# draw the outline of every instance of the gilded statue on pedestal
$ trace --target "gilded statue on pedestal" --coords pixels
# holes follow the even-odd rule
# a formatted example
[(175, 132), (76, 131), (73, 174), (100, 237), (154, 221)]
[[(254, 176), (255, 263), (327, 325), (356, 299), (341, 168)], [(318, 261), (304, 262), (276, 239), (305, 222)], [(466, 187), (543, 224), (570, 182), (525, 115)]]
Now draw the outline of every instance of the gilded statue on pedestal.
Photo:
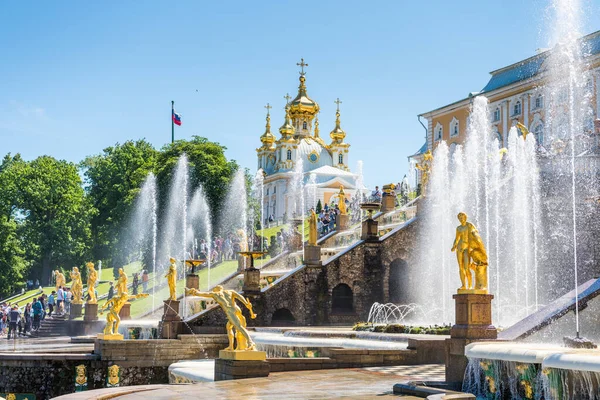
[(72, 304), (83, 304), (82, 298), (83, 294), (83, 286), (81, 278), (81, 274), (78, 269), (78, 267), (74, 267), (70, 273), (70, 277), (72, 282), (71, 285), (71, 290), (73, 297)]
[(117, 291), (117, 295), (121, 296), (120, 295), (128, 293), (127, 284), (127, 276), (123, 268), (119, 268), (119, 277), (117, 281), (116, 287)]
[(108, 310), (106, 318), (106, 325), (103, 332), (108, 337), (118, 334), (118, 330), (119, 326), (121, 320), (119, 314), (120, 311), (126, 303), (130, 300), (149, 296), (146, 293), (134, 295), (130, 295), (127, 293), (121, 293), (108, 300), (103, 306), (101, 311)]
[[(242, 311), (235, 301), (238, 300), (250, 311), (250, 317), (254, 319), (256, 315), (253, 311), (252, 305), (248, 299), (233, 290), (224, 290), (222, 286), (216, 285), (211, 292), (201, 292), (195, 289), (190, 289), (186, 288), (186, 295), (191, 296), (195, 296), (213, 299), (216, 303), (220, 305), (228, 318), (228, 322), (226, 328), (229, 341), (229, 345), (225, 350), (233, 351), (234, 349), (239, 351), (256, 350), (256, 347), (249, 334), (246, 328), (246, 318), (243, 316)], [(237, 347), (234, 348), (234, 338), (237, 342)]]
[(426, 189), (428, 184), (429, 176), (431, 172), (432, 164), (433, 160), (433, 156), (430, 150), (426, 150), (428, 151), (423, 155), (423, 159), (422, 163), (415, 164), (415, 167), (421, 171), (421, 195), (425, 197)]
[(169, 291), (170, 295), (168, 300), (173, 301), (177, 301), (176, 290), (177, 271), (176, 266), (176, 259), (170, 257), (170, 265), (168, 273), (164, 277), (167, 278), (167, 282), (169, 287)]
[(87, 303), (90, 304), (97, 304), (97, 299), (95, 289), (95, 285), (98, 278), (97, 270), (96, 272), (93, 262), (88, 262), (87, 265), (88, 270), (87, 287), (88, 298)]
[(64, 275), (59, 270), (55, 270), (54, 272), (55, 276), (55, 284), (56, 290), (58, 293), (58, 288), (61, 287), (65, 287), (66, 285), (66, 279)]
[[(467, 215), (462, 212), (457, 216), (461, 224), (456, 229), (455, 241), (451, 250), (456, 252), (462, 286), (458, 289), (459, 293), (469, 292), (483, 294), (487, 293), (487, 273), (488, 259), (485, 247), (477, 229), (473, 224), (467, 221)], [(475, 285), (473, 286), (471, 270), (475, 272)]]
[(309, 219), (309, 233), (308, 244), (314, 246), (316, 246), (318, 237), (317, 228), (318, 225), (317, 216), (314, 210), (311, 209)]
[(340, 185), (340, 190), (336, 197), (338, 197), (338, 207), (341, 215), (345, 215), (347, 214), (346, 203), (345, 205), (346, 198), (344, 190), (344, 186)]

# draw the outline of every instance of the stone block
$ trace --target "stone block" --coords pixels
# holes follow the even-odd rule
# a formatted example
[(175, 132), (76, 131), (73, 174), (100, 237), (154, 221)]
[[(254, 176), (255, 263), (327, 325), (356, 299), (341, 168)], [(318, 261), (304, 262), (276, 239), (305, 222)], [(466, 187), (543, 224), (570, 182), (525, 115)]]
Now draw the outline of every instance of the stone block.
[(84, 321), (94, 321), (98, 320), (98, 304), (86, 303), (85, 308)]
[(383, 195), (382, 198), (381, 207), (380, 211), (384, 213), (390, 212), (395, 210), (396, 200), (396, 196), (390, 195)]
[(69, 318), (70, 320), (75, 319), (81, 317), (82, 313), (83, 305), (82, 303), (78, 304), (72, 303), (70, 307), (70, 311)]
[(262, 351), (250, 350), (243, 351), (239, 350), (219, 350), (219, 358), (226, 360), (231, 360), (262, 361), (266, 360), (266, 352)]
[(350, 219), (348, 214), (337, 214), (336, 217), (336, 223), (337, 231), (345, 231), (349, 229), (350, 225)]
[(180, 301), (176, 300), (172, 300), (168, 299), (169, 300), (164, 300), (163, 316), (163, 320), (181, 320), (181, 317), (179, 315), (179, 309)]
[(321, 246), (315, 245), (306, 245), (304, 248), (304, 263), (309, 266), (322, 266), (321, 257)]
[(187, 274), (186, 277), (186, 288), (192, 288), (194, 289), (199, 290), (199, 276), (196, 274)]
[(260, 294), (261, 290), (260, 283), (260, 270), (253, 267), (251, 267), (244, 270), (244, 278), (243, 285), (242, 289), (245, 295), (256, 295)]
[(214, 375), (215, 381), (223, 380), (240, 379), (258, 377), (265, 377), (269, 375), (270, 369), (270, 364), (266, 361), (238, 360), (227, 360), (219, 358), (215, 360), (215, 373)]
[(119, 316), (121, 319), (122, 320), (130, 320), (131, 318), (131, 313), (130, 309), (131, 307), (131, 303), (127, 302), (128, 303), (125, 303), (119, 312)]

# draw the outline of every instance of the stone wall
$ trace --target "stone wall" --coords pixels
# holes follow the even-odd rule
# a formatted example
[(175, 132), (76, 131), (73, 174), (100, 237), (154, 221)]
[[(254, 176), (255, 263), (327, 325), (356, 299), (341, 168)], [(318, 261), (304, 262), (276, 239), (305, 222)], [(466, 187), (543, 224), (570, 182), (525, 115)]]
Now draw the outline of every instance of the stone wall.
[[(272, 318), (276, 310), (288, 309), (298, 325), (313, 325), (350, 324), (367, 319), (371, 305), (375, 302), (388, 302), (390, 297), (389, 288), (390, 265), (397, 260), (404, 260), (409, 266), (413, 264), (414, 258), (413, 251), (417, 237), (418, 222), (416, 217), (374, 242), (360, 241), (326, 262), (322, 267), (300, 267), (274, 285), (263, 290), (260, 295), (250, 299), (258, 316), (255, 320), (247, 318), (249, 326), (267, 326), (273, 323)], [(339, 312), (332, 308), (333, 290), (340, 284), (347, 285), (352, 291), (352, 309)], [(187, 321), (191, 326), (224, 325), (226, 321), (224, 313), (219, 309), (211, 309)]]
[(34, 393), (37, 399), (49, 399), (61, 395), (75, 392), (76, 365), (86, 365), (87, 390), (105, 388), (109, 366), (116, 364), (120, 366), (120, 386), (130, 386), (134, 385), (168, 383), (168, 367), (163, 367), (136, 365), (125, 365), (125, 363), (98, 360), (93, 355), (37, 354), (18, 354), (11, 358), (5, 355), (0, 358), (0, 392), (11, 393)]

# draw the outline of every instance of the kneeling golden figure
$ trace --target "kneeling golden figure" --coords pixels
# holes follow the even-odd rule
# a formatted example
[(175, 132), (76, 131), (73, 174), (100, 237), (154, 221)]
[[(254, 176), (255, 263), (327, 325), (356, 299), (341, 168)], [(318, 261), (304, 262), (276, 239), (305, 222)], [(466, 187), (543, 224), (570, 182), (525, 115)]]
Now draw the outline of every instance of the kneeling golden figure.
[[(222, 309), (225, 313), (228, 319), (226, 327), (229, 341), (229, 346), (224, 350), (229, 351), (243, 351), (256, 350), (256, 346), (252, 340), (247, 329), (246, 318), (243, 316), (241, 308), (237, 305), (236, 300), (239, 300), (250, 312), (251, 319), (257, 318), (253, 310), (252, 305), (248, 299), (233, 290), (224, 290), (222, 286), (216, 285), (211, 292), (201, 292), (195, 289), (186, 288), (186, 295), (191, 296), (195, 296), (213, 299)], [(234, 338), (237, 342), (237, 346), (234, 346)]]

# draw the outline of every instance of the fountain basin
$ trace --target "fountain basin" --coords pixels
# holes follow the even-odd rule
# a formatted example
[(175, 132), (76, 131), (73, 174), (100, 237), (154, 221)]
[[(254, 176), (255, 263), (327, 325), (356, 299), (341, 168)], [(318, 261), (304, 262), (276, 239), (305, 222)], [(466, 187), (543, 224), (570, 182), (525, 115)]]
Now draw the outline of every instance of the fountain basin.
[(465, 355), (469, 358), (473, 358), (490, 360), (509, 361), (531, 364), (541, 364), (546, 357), (562, 351), (568, 351), (572, 350), (553, 346), (548, 346), (522, 343), (500, 342), (477, 342), (465, 346)]
[(588, 351), (584, 353), (576, 352), (578, 353), (558, 353), (549, 355), (545, 357), (542, 364), (542, 368), (551, 368), (558, 369), (579, 371), (600, 372), (600, 351)]

